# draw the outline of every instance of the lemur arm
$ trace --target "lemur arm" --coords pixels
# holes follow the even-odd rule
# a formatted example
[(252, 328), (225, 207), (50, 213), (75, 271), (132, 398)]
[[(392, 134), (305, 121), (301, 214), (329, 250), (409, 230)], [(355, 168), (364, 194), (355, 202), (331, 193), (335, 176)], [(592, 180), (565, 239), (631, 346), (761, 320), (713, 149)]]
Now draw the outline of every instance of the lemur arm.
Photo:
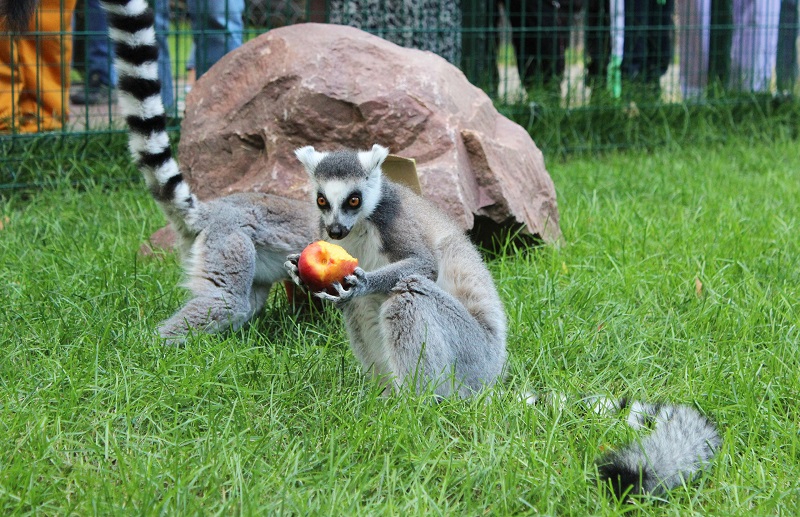
[(426, 256), (414, 255), (389, 264), (374, 271), (367, 272), (357, 267), (353, 274), (344, 279), (347, 288), (338, 283), (334, 283), (333, 287), (337, 292), (336, 296), (324, 292), (314, 294), (319, 297), (337, 303), (344, 303), (356, 297), (380, 293), (385, 294), (390, 292), (399, 281), (412, 275), (421, 275), (435, 281), (438, 273), (436, 262), (433, 256)]

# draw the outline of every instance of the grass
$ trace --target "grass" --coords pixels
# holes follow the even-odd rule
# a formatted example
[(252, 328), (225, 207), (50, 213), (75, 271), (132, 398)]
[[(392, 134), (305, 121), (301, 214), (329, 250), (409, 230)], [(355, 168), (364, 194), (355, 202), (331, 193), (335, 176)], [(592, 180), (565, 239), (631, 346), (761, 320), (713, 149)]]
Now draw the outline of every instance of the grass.
[[(494, 514), (644, 514), (791, 515), (800, 512), (800, 361), (797, 301), (800, 297), (798, 143), (787, 138), (765, 143), (738, 139), (699, 148), (679, 148), (548, 161), (558, 191), (564, 244), (492, 257), (490, 261), (510, 318), (510, 373), (503, 392), (490, 400), (447, 401), (437, 406), (407, 395), (383, 400), (361, 374), (334, 311), (317, 320), (297, 319), (287, 313), (283, 296), (277, 290), (267, 311), (249, 329), (226, 336), (195, 336), (186, 348), (164, 348), (153, 335), (153, 328), (181, 305), (180, 270), (175, 257), (143, 258), (136, 251), (164, 221), (140, 182), (58, 181), (45, 190), (7, 192), (0, 202), (0, 286), (3, 302), (0, 326), (0, 514), (90, 514)], [(619, 419), (522, 406), (515, 394), (525, 389), (578, 393), (595, 392), (695, 403), (721, 426), (725, 442), (713, 469), (695, 485), (677, 490), (665, 501), (620, 506), (601, 497), (592, 480), (597, 453), (631, 437)], [(66, 178), (79, 168), (127, 179), (132, 170), (123, 154), (113, 161), (66, 161)]]
[(538, 144), (549, 154), (593, 153), (621, 149), (652, 149), (670, 145), (690, 146), (723, 143), (732, 140), (797, 138), (800, 125), (800, 103), (785, 97), (773, 97), (768, 94), (740, 95), (714, 90), (702, 104), (670, 104), (659, 102), (652, 92), (643, 92), (640, 86), (623, 87), (623, 99), (611, 99), (601, 84), (594, 88), (590, 105), (572, 109), (562, 109), (560, 96), (545, 88), (533, 87), (528, 93), (529, 99), (536, 99), (535, 109), (523, 104), (497, 105), (501, 112), (527, 129)]

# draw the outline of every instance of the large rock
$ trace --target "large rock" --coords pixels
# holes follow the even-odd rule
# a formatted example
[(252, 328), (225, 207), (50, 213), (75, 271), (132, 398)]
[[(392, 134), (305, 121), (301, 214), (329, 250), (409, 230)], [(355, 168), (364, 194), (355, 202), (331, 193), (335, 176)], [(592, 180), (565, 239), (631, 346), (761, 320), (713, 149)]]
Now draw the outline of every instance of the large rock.
[(396, 154), (416, 159), (424, 194), (457, 218), (469, 230), (478, 223), (523, 229), (547, 241), (558, 240), (560, 233), (554, 186), (544, 166), (542, 154), (524, 129), (498, 113), (487, 95), (469, 83), (458, 69), (433, 53), (403, 48), (356, 29), (337, 25), (302, 24), (271, 30), (226, 56), (198, 81), (188, 96), (178, 155), (189, 181), (202, 199), (240, 191), (261, 191), (301, 199), (309, 199), (307, 176), (292, 150), (310, 144), (323, 151), (341, 146), (366, 150), (374, 143), (382, 144)]

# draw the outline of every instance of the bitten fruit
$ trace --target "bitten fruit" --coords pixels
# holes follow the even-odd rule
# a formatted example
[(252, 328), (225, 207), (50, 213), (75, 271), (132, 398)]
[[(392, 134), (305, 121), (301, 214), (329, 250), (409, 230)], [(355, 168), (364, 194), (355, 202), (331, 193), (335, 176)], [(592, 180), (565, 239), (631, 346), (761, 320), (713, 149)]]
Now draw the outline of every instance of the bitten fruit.
[(334, 282), (344, 283), (344, 278), (352, 274), (358, 265), (358, 260), (350, 255), (341, 246), (324, 241), (317, 241), (307, 246), (302, 252), (298, 261), (298, 274), (300, 278), (312, 292), (318, 292), (328, 290)]

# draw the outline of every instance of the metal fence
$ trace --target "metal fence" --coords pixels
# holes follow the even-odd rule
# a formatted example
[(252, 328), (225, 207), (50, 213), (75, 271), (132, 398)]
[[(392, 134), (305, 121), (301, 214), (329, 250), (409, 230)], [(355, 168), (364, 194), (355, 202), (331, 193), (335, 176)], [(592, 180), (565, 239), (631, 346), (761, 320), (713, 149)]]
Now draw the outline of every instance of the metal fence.
[[(798, 0), (471, 0), (247, 0), (154, 0), (161, 25), (162, 75), (167, 78), (162, 96), (170, 111), (172, 128), (178, 128), (186, 93), (199, 73), (215, 59), (214, 46), (227, 50), (271, 28), (306, 21), (341, 23), (356, 26), (400, 44), (434, 51), (461, 68), (470, 80), (489, 93), (502, 111), (527, 127), (540, 145), (567, 148), (593, 148), (634, 144), (651, 127), (650, 120), (666, 120), (675, 113), (678, 125), (687, 125), (687, 113), (706, 107), (722, 107), (729, 116), (736, 107), (756, 102), (793, 105), (798, 88)], [(0, 33), (0, 148), (9, 160), (24, 140), (53, 136), (91, 136), (121, 130), (104, 16), (96, 0), (40, 0), (39, 11), (28, 34)], [(207, 16), (204, 7), (222, 6)]]

